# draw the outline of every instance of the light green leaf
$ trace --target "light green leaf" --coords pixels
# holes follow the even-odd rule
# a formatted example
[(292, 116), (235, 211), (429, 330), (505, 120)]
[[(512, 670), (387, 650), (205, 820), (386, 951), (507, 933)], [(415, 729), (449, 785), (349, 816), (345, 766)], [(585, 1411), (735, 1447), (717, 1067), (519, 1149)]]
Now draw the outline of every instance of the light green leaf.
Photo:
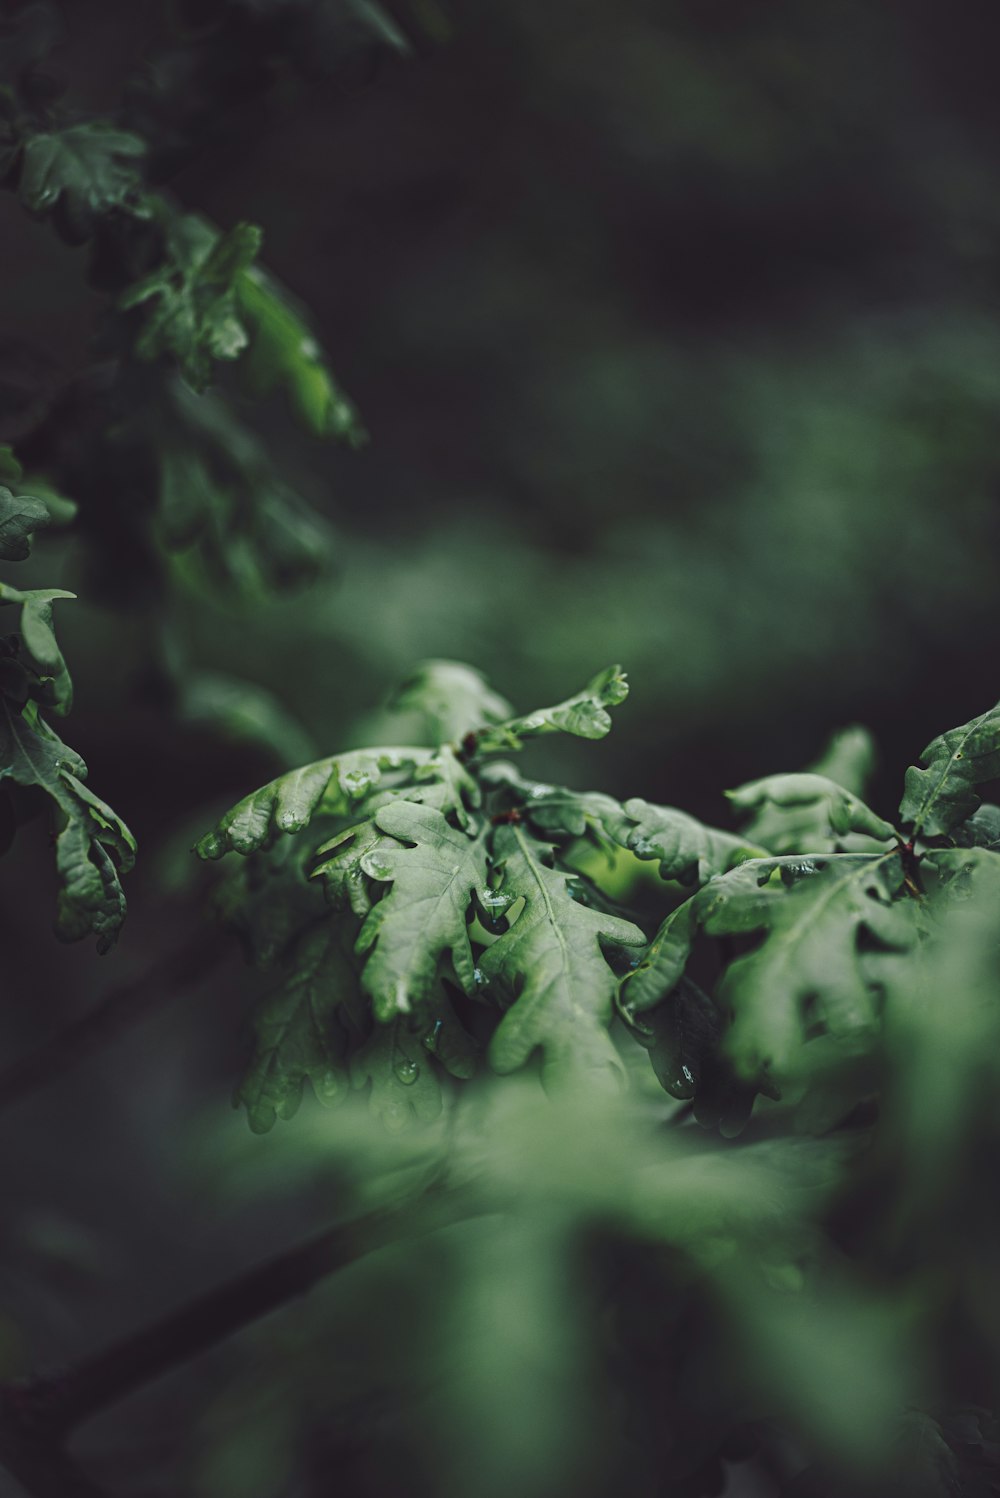
[(491, 753), (520, 748), (526, 739), (556, 732), (563, 732), (587, 739), (598, 739), (606, 735), (612, 725), (608, 708), (619, 705), (628, 695), (627, 679), (619, 666), (612, 666), (595, 676), (583, 691), (551, 708), (540, 709), (525, 716), (513, 718), (482, 731), (477, 736), (476, 753)]
[[(365, 872), (365, 860), (369, 854), (376, 854), (381, 847), (390, 841), (371, 816), (343, 829), (316, 849), (316, 856), (321, 860), (312, 871), (312, 878), (322, 880), (327, 900), (336, 909), (348, 907), (363, 918), (372, 908), (371, 890), (373, 881)], [(381, 799), (377, 794), (368, 803), (373, 806)]]
[(988, 712), (933, 739), (920, 754), (920, 761), (926, 768), (910, 767), (906, 773), (900, 816), (912, 828), (914, 836), (945, 836), (974, 813), (980, 802), (975, 786), (1000, 776), (1000, 708), (999, 704)]
[(500, 723), (513, 716), (513, 709), (507, 700), (492, 690), (480, 672), (459, 662), (438, 659), (421, 662), (399, 689), (390, 704), (391, 708), (421, 714), (434, 745), (460, 744), (467, 735)]
[(602, 949), (602, 942), (628, 947), (641, 945), (645, 938), (634, 924), (582, 905), (570, 893), (573, 874), (551, 867), (552, 846), (537, 842), (519, 825), (497, 829), (494, 852), (503, 873), (502, 891), (526, 902), (510, 928), (485, 950), (480, 959), (481, 972), (508, 1008), (490, 1044), (490, 1061), (496, 1072), (510, 1072), (525, 1064), (537, 1048), (543, 1051), (543, 1076), (550, 1081), (574, 1072), (599, 1073), (621, 1068), (608, 1031), (616, 985), (615, 977)]
[(395, 847), (386, 842), (364, 853), (360, 864), (371, 879), (390, 882), (392, 887), (369, 912), (358, 939), (358, 952), (371, 952), (362, 972), (362, 985), (371, 997), (376, 1020), (384, 1022), (396, 1015), (424, 1009), (434, 991), (441, 960), (449, 955), (459, 984), (467, 994), (476, 991), (475, 968), (466, 917), (472, 903), (473, 893), (487, 883), (486, 849), (482, 836), (474, 838), (452, 827), (438, 810), (400, 799), (378, 809), (374, 819), (379, 830), (398, 842)]
[(340, 437), (356, 448), (368, 439), (356, 409), (332, 377), (319, 346), (300, 307), (283, 287), (257, 265), (241, 272), (235, 284), (239, 308), (250, 328), (250, 349), (243, 368), (250, 387), (263, 394), (279, 385), (286, 390), (293, 408), (305, 426), (318, 437)]
[(736, 811), (751, 815), (746, 830), (746, 836), (773, 853), (800, 852), (815, 853), (841, 851), (844, 837), (858, 833), (884, 843), (896, 836), (893, 826), (877, 816), (848, 789), (818, 774), (802, 772), (769, 776), (725, 793)]
[(300, 832), (318, 812), (344, 814), (379, 786), (384, 772), (395, 772), (425, 763), (432, 757), (431, 751), (413, 748), (373, 749), (354, 751), (324, 759), (279, 776), (239, 802), (195, 846), (200, 858), (216, 859), (231, 849), (245, 855), (270, 845), (279, 834)]

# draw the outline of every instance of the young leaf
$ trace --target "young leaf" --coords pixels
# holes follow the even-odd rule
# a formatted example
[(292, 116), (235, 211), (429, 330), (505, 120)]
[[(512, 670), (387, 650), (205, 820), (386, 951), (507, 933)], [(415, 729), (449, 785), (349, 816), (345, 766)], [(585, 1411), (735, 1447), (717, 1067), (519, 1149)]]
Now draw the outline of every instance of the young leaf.
[(980, 802), (974, 787), (1000, 775), (1000, 704), (986, 713), (933, 739), (920, 754), (920, 761), (927, 768), (909, 767), (906, 773), (900, 816), (912, 829), (914, 836), (928, 837), (946, 835), (975, 812)]
[(543, 1052), (543, 1076), (552, 1081), (571, 1071), (601, 1072), (621, 1066), (608, 1032), (616, 981), (602, 949), (602, 941), (628, 947), (645, 942), (639, 928), (617, 917), (594, 911), (574, 900), (568, 889), (574, 875), (551, 867), (552, 846), (535, 841), (520, 825), (498, 828), (494, 851), (503, 872), (503, 892), (524, 899), (525, 905), (509, 929), (484, 951), (479, 962), (484, 978), (494, 985), (509, 1006), (490, 1044), (490, 1061), (496, 1072), (516, 1071), (539, 1047)]
[(71, 240), (78, 242), (93, 236), (97, 220), (113, 210), (125, 207), (140, 212), (139, 196), (146, 146), (139, 137), (98, 120), (67, 125), (59, 131), (29, 135), (24, 145), (18, 192), (22, 204), (32, 213), (40, 216), (58, 209), (62, 226)]
[(493, 691), (481, 673), (461, 663), (448, 660), (428, 660), (421, 663), (400, 687), (389, 705), (394, 710), (411, 711), (421, 714), (434, 745), (460, 744), (466, 736), (502, 722), (513, 715), (513, 709), (506, 699)]
[(370, 911), (358, 936), (358, 953), (371, 952), (362, 972), (362, 985), (371, 997), (377, 1022), (425, 1008), (435, 987), (440, 960), (449, 954), (459, 983), (466, 994), (476, 991), (475, 967), (466, 918), (475, 891), (488, 883), (485, 842), (452, 827), (438, 810), (399, 799), (380, 808), (373, 817), (379, 830), (398, 842), (395, 846), (387, 840), (362, 855), (361, 866), (371, 878), (392, 883), (390, 889)]
[(347, 1035), (337, 1015), (342, 1005), (358, 1004), (358, 976), (349, 941), (338, 922), (328, 918), (306, 930), (289, 954), (287, 974), (281, 984), (262, 999), (252, 1017), (255, 1048), (235, 1098), (246, 1107), (250, 1127), (259, 1134), (270, 1129), (277, 1118), (290, 1119), (300, 1105), (304, 1083), (309, 1080), (320, 1102), (332, 1106), (344, 1101), (351, 1085), (346, 1064)]
[(258, 227), (244, 222), (221, 234), (194, 215), (167, 218), (167, 253), (163, 264), (120, 294), (118, 306), (123, 310), (142, 308), (142, 324), (135, 342), (136, 355), (145, 361), (165, 356), (175, 361), (187, 383), (196, 391), (203, 391), (211, 381), (214, 361), (235, 359), (245, 348), (249, 338), (237, 312), (236, 291), (238, 280), (258, 253), (262, 236)]
[(595, 676), (581, 692), (554, 707), (537, 710), (525, 716), (512, 718), (477, 734), (476, 753), (491, 753), (520, 748), (526, 739), (555, 732), (563, 732), (587, 739), (598, 739), (606, 735), (612, 725), (608, 708), (620, 704), (628, 695), (627, 679), (619, 666), (612, 666)]
[(395, 771), (424, 763), (432, 757), (430, 750), (405, 748), (358, 750), (318, 761), (276, 778), (239, 802), (195, 845), (199, 857), (215, 860), (231, 849), (245, 855), (269, 846), (280, 833), (299, 833), (317, 812), (344, 814), (377, 787), (384, 771)]
[(21, 710), (8, 696), (0, 696), (0, 779), (9, 778), (17, 785), (40, 788), (53, 802), (56, 831), (56, 860), (59, 883), (56, 931), (61, 938), (74, 941), (92, 932), (97, 937), (100, 953), (110, 949), (124, 920), (126, 905), (119, 877), (132, 866), (136, 845), (131, 833), (117, 815), (81, 782), (87, 768), (77, 754), (66, 746), (38, 714), (36, 703), (28, 701)]
[(817, 774), (803, 772), (769, 776), (725, 793), (736, 811), (751, 814), (745, 834), (772, 853), (838, 851), (843, 838), (851, 833), (862, 834), (882, 842), (896, 837), (893, 826), (877, 816), (851, 792), (833, 781)]
[(334, 380), (302, 312), (284, 288), (258, 266), (252, 266), (241, 273), (235, 284), (238, 306), (250, 328), (250, 349), (243, 367), (249, 386), (262, 394), (279, 385), (286, 390), (294, 410), (305, 426), (319, 438), (336, 437), (347, 441), (353, 448), (362, 445), (368, 437), (353, 405)]

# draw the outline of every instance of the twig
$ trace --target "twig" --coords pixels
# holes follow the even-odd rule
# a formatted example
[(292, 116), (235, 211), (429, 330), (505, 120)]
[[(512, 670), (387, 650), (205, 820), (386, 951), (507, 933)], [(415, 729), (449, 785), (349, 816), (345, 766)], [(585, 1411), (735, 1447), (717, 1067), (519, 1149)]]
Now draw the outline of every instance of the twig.
[(438, 1229), (478, 1211), (465, 1190), (433, 1188), (416, 1203), (412, 1200), (337, 1226), (196, 1299), (139, 1332), (61, 1374), (36, 1380), (13, 1391), (16, 1400), (31, 1407), (34, 1424), (59, 1439), (100, 1411), (197, 1356), (279, 1307), (310, 1290), (318, 1281), (381, 1246)]

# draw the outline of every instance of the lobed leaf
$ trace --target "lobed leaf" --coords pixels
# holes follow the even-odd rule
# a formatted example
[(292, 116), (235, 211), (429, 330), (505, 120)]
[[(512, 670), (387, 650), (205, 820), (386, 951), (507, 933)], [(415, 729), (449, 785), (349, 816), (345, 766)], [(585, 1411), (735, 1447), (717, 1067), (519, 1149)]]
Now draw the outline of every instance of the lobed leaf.
[(735, 810), (750, 815), (745, 834), (772, 853), (803, 852), (813, 853), (841, 851), (843, 839), (850, 834), (861, 834), (883, 843), (896, 836), (893, 826), (876, 815), (851, 791), (820, 774), (802, 772), (768, 776), (725, 793)]
[(498, 724), (512, 716), (513, 709), (506, 699), (494, 692), (480, 672), (459, 662), (435, 659), (421, 662), (398, 690), (391, 703), (391, 708), (417, 712), (424, 720), (434, 745), (460, 744), (467, 735)]
[(21, 642), (30, 657), (39, 679), (32, 689), (32, 696), (60, 715), (66, 715), (72, 706), (73, 688), (68, 667), (55, 636), (52, 614), (52, 602), (61, 599), (73, 599), (77, 596), (64, 590), (52, 589), (19, 590), (0, 583), (0, 604), (21, 604), (19, 627)]
[(898, 854), (885, 855), (841, 854), (802, 861), (770, 860), (747, 864), (713, 881), (666, 919), (634, 973), (622, 980), (622, 1001), (628, 1013), (639, 1013), (666, 998), (681, 978), (697, 935), (756, 940), (754, 945), (729, 962), (714, 992), (718, 1006), (733, 1016), (725, 1044), (739, 1075), (749, 1081), (794, 1074), (802, 1045), (812, 1034), (827, 1033), (838, 1039), (863, 1038), (876, 1030), (880, 996), (899, 967), (893, 960), (913, 949), (918, 937), (916, 902), (898, 898), (904, 879)]
[(946, 835), (975, 812), (980, 802), (975, 786), (1000, 776), (1000, 708), (999, 704), (988, 712), (933, 739), (921, 753), (920, 759), (925, 768), (911, 766), (906, 772), (900, 816), (912, 829), (914, 836), (932, 837)]
[(52, 800), (56, 831), (56, 863), (59, 882), (56, 931), (63, 940), (75, 940), (92, 933), (98, 938), (98, 950), (105, 953), (115, 941), (127, 911), (119, 876), (131, 867), (136, 847), (135, 840), (121, 819), (82, 783), (87, 768), (78, 754), (68, 748), (38, 714), (34, 701), (21, 706), (5, 695), (0, 696), (0, 780), (8, 778), (20, 786), (39, 788)]
[(570, 892), (574, 874), (551, 867), (552, 845), (538, 843), (520, 825), (498, 828), (494, 849), (502, 874), (502, 893), (524, 899), (524, 907), (507, 931), (484, 951), (479, 962), (484, 979), (494, 984), (507, 1009), (491, 1041), (489, 1055), (493, 1069), (504, 1074), (523, 1066), (537, 1048), (543, 1052), (543, 1076), (550, 1081), (577, 1070), (591, 1074), (618, 1070), (620, 1063), (608, 1033), (617, 981), (602, 948), (602, 942), (628, 947), (644, 943), (643, 933), (631, 923), (580, 904)]
[(484, 730), (477, 735), (476, 753), (491, 753), (520, 748), (526, 739), (556, 732), (562, 732), (588, 739), (600, 739), (610, 730), (611, 720), (608, 709), (621, 703), (628, 695), (627, 679), (619, 666), (612, 666), (595, 676), (581, 692), (554, 707), (537, 710), (525, 716), (513, 718)]
[(384, 772), (411, 768), (432, 758), (431, 751), (420, 749), (375, 749), (354, 751), (324, 759), (279, 776), (239, 802), (196, 845), (196, 851), (201, 858), (216, 859), (232, 849), (244, 855), (269, 846), (279, 834), (300, 832), (318, 812), (345, 814), (378, 786)]
[(369, 1104), (372, 1114), (379, 1118), (389, 1131), (398, 1132), (407, 1127), (414, 1117), (420, 1122), (433, 1122), (440, 1114), (443, 1106), (440, 1081), (426, 1052), (419, 1034), (410, 1029), (402, 1016), (385, 1024), (376, 1024), (369, 1038), (352, 1059), (350, 1072), (352, 1085), (359, 1089), (371, 1083)]
[(288, 1119), (298, 1110), (306, 1081), (310, 1082), (320, 1103), (331, 1106), (344, 1102), (351, 1088), (347, 1060), (348, 1036), (339, 1016), (342, 1006), (358, 1008), (358, 977), (350, 940), (339, 923), (327, 918), (305, 930), (288, 955), (288, 970), (283, 981), (260, 1001), (251, 1020), (255, 1049), (236, 1093), (236, 1101), (245, 1105), (251, 1129), (260, 1134), (270, 1129), (277, 1118)]
[(135, 354), (147, 362), (164, 356), (175, 361), (184, 379), (195, 391), (203, 391), (211, 381), (214, 362), (236, 359), (248, 345), (248, 334), (239, 314), (236, 295), (237, 283), (260, 249), (261, 231), (254, 225), (242, 222), (225, 232), (218, 232), (196, 215), (167, 217), (165, 228), (167, 244), (164, 262), (120, 294), (118, 305), (122, 311), (140, 309), (140, 328), (135, 340)]
[(439, 810), (399, 799), (377, 809), (374, 818), (377, 828), (389, 838), (361, 854), (361, 868), (372, 878), (392, 885), (366, 917), (356, 944), (359, 953), (371, 953), (362, 971), (362, 986), (371, 997), (376, 1021), (384, 1022), (397, 1015), (424, 1009), (434, 991), (441, 959), (449, 956), (459, 985), (467, 994), (476, 990), (475, 967), (466, 919), (475, 892), (487, 883), (486, 847), (482, 835), (472, 838), (465, 832), (451, 827)]
[(94, 235), (97, 221), (113, 211), (124, 208), (142, 213), (140, 194), (146, 145), (139, 137), (102, 121), (88, 121), (64, 126), (61, 130), (30, 135), (24, 143), (18, 191), (19, 198), (28, 211), (39, 216), (58, 211), (61, 226), (71, 240), (81, 241)]

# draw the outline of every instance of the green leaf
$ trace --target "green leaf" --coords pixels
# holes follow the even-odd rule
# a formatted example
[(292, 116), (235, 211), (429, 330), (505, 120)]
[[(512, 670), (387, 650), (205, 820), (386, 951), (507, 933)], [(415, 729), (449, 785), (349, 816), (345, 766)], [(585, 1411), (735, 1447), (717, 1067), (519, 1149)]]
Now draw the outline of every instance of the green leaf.
[(455, 661), (435, 659), (421, 662), (398, 690), (390, 705), (393, 709), (416, 712), (423, 718), (432, 741), (436, 746), (461, 743), (466, 736), (502, 722), (512, 716), (513, 709), (506, 699), (493, 691), (479, 671)]
[(670, 993), (682, 975), (697, 935), (759, 940), (728, 964), (714, 992), (718, 1007), (733, 1014), (725, 1045), (739, 1075), (748, 1080), (794, 1076), (802, 1060), (800, 1053), (808, 1037), (820, 1034), (863, 1043), (877, 1031), (880, 996), (898, 969), (898, 955), (911, 950), (917, 939), (916, 901), (897, 898), (904, 881), (899, 856), (842, 854), (800, 861), (778, 860), (749, 863), (715, 880), (667, 918), (635, 972), (622, 981), (622, 1001), (628, 1014), (645, 1010)]
[(213, 906), (216, 912), (239, 936), (248, 960), (261, 969), (272, 968), (285, 957), (292, 943), (306, 929), (322, 919), (328, 908), (319, 886), (309, 880), (307, 871), (313, 857), (307, 840), (285, 837), (266, 849), (227, 863), (213, 894)]
[(250, 598), (263, 597), (274, 590), (314, 580), (328, 564), (333, 536), (325, 521), (278, 475), (263, 445), (232, 413), (218, 393), (194, 394), (179, 378), (166, 381), (163, 401), (141, 415), (133, 427), (136, 437), (148, 447), (159, 472), (159, 501), (156, 524), (161, 541), (170, 551), (198, 544), (198, 559), (211, 582), (233, 587)]
[(278, 386), (286, 390), (293, 408), (304, 425), (317, 436), (341, 438), (356, 448), (368, 439), (356, 409), (332, 377), (319, 346), (302, 311), (283, 287), (257, 265), (240, 273), (235, 285), (239, 308), (250, 328), (250, 349), (243, 368), (250, 387), (263, 394)]
[(500, 764), (483, 769), (483, 778), (490, 786), (509, 790), (508, 800), (543, 831), (577, 837), (588, 836), (601, 847), (621, 846), (643, 860), (658, 859), (662, 878), (701, 882), (747, 859), (761, 856), (763, 850), (734, 834), (706, 826), (679, 810), (655, 805), (634, 797), (623, 805), (603, 793), (583, 792), (525, 780), (512, 765)]
[(398, 1132), (408, 1127), (415, 1117), (418, 1122), (433, 1122), (440, 1115), (442, 1108), (441, 1085), (420, 1035), (409, 1028), (405, 1018), (401, 1017), (386, 1024), (376, 1024), (371, 1036), (352, 1059), (350, 1071), (353, 1086), (360, 1089), (371, 1082), (370, 1109), (389, 1131)]
[(221, 234), (195, 215), (167, 218), (167, 251), (165, 261), (142, 280), (125, 289), (117, 303), (122, 310), (142, 309), (142, 323), (135, 341), (135, 354), (144, 361), (165, 357), (175, 361), (184, 379), (195, 391), (203, 391), (211, 381), (215, 361), (236, 359), (247, 346), (248, 334), (239, 316), (236, 298), (237, 282), (259, 251), (262, 232), (255, 226), (244, 222)]
[(762, 850), (743, 837), (705, 825), (681, 811), (648, 803), (640, 798), (632, 798), (624, 804), (623, 814), (616, 822), (605, 822), (605, 829), (616, 841), (642, 859), (657, 859), (660, 863), (661, 878), (702, 883), (744, 861), (761, 856)]
[(19, 590), (0, 583), (0, 604), (18, 604), (22, 606), (19, 624), (21, 640), (31, 659), (40, 678), (37, 688), (32, 688), (32, 696), (61, 716), (71, 709), (73, 692), (69, 670), (55, 636), (52, 615), (52, 605), (55, 600), (76, 598), (74, 594), (58, 589)]
[(290, 1119), (299, 1107), (305, 1082), (309, 1080), (319, 1101), (330, 1107), (344, 1102), (351, 1088), (347, 1062), (348, 1036), (340, 1016), (343, 1005), (357, 1016), (359, 1009), (358, 974), (352, 954), (351, 933), (329, 917), (306, 930), (289, 953), (286, 975), (281, 983), (260, 1001), (251, 1020), (255, 1047), (235, 1098), (246, 1107), (248, 1120), (255, 1133), (267, 1132), (278, 1118)]
[(40, 788), (52, 800), (56, 834), (56, 861), (59, 883), (56, 931), (61, 938), (72, 941), (91, 933), (98, 938), (98, 951), (107, 951), (114, 941), (125, 917), (126, 905), (119, 876), (132, 866), (136, 845), (131, 833), (117, 815), (81, 782), (87, 768), (79, 756), (65, 745), (38, 714), (36, 705), (29, 701), (21, 712), (8, 696), (0, 696), (0, 779), (9, 778), (17, 785)]
[[(371, 892), (373, 881), (365, 872), (365, 860), (369, 854), (375, 854), (389, 839), (378, 827), (372, 815), (343, 829), (316, 849), (316, 856), (321, 860), (312, 871), (312, 878), (322, 880), (327, 900), (335, 909), (349, 908), (358, 916), (365, 917), (372, 908)], [(368, 801), (372, 809), (380, 799), (377, 794)]]
[(420, 749), (373, 749), (353, 751), (309, 764), (274, 779), (238, 803), (195, 845), (198, 856), (215, 860), (231, 849), (245, 855), (269, 846), (279, 834), (300, 832), (318, 812), (343, 814), (378, 787), (384, 773), (408, 769), (432, 759), (431, 751)]
[(375, 825), (390, 839), (362, 854), (361, 865), (370, 878), (391, 883), (391, 888), (369, 912), (357, 940), (358, 953), (371, 952), (362, 972), (362, 985), (371, 997), (376, 1020), (383, 1022), (394, 1016), (424, 1009), (434, 991), (442, 958), (450, 957), (459, 985), (468, 995), (476, 990), (475, 967), (466, 918), (475, 892), (488, 882), (485, 841), (452, 827), (436, 809), (401, 800), (382, 806), (375, 814)]
[(1000, 852), (1000, 807), (992, 803), (982, 803), (970, 818), (956, 826), (952, 834), (957, 845), (961, 847), (980, 847), (993, 852)]
[(116, 209), (141, 210), (139, 199), (146, 145), (138, 136), (97, 120), (69, 125), (58, 131), (30, 135), (24, 145), (18, 192), (22, 204), (33, 214), (44, 215), (58, 208), (71, 238), (81, 241), (95, 232), (96, 221)]
[(999, 704), (988, 712), (933, 739), (920, 754), (920, 761), (926, 768), (910, 767), (906, 773), (900, 816), (912, 828), (914, 836), (945, 836), (974, 813), (980, 802), (975, 786), (1000, 776), (1000, 708)]
[(664, 1001), (648, 1012), (640, 1022), (632, 1021), (630, 1028), (649, 1052), (654, 1071), (663, 1088), (677, 1099), (693, 1098), (700, 1083), (706, 1058), (717, 1045), (722, 1027), (720, 1014), (710, 997), (688, 978), (682, 977)]
[(537, 1048), (543, 1051), (543, 1077), (551, 1081), (576, 1071), (599, 1073), (621, 1068), (608, 1032), (617, 981), (602, 949), (602, 942), (628, 947), (641, 945), (645, 940), (638, 927), (617, 917), (589, 909), (574, 899), (570, 891), (574, 875), (551, 866), (552, 847), (535, 841), (520, 825), (498, 828), (494, 852), (503, 873), (502, 891), (526, 902), (509, 929), (482, 953), (479, 969), (508, 1007), (490, 1044), (490, 1062), (497, 1072), (508, 1073), (525, 1064)]
[(35, 531), (46, 527), (52, 522), (48, 509), (40, 498), (29, 495), (15, 495), (7, 488), (0, 485), (0, 561), (18, 561), (26, 559), (30, 552), (30, 538)]
[(628, 682), (620, 667), (612, 666), (595, 676), (581, 692), (554, 707), (537, 710), (525, 716), (513, 718), (482, 731), (477, 736), (476, 753), (491, 753), (520, 748), (526, 739), (556, 732), (562, 732), (587, 739), (598, 739), (606, 735), (612, 726), (608, 708), (619, 705), (628, 695)]
[(893, 826), (877, 816), (856, 796), (839, 784), (818, 774), (802, 772), (769, 776), (725, 793), (734, 809), (750, 815), (746, 836), (772, 853), (841, 851), (844, 838), (851, 834), (861, 834), (883, 843), (896, 836)]

